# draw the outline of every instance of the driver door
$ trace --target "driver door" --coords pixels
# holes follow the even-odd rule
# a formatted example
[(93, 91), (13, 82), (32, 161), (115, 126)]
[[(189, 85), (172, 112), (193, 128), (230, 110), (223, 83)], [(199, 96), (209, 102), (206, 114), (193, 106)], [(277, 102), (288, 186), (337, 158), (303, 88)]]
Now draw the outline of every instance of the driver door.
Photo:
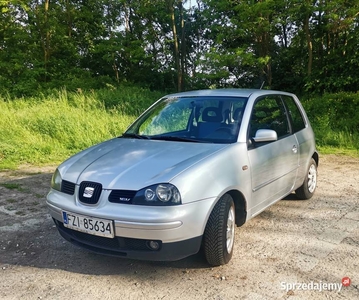
[[(294, 134), (291, 133), (285, 107), (280, 97), (275, 95), (270, 95), (256, 99), (251, 116), (249, 127), (249, 138), (252, 142), (248, 146), (248, 152), (251, 171), (252, 195), (252, 202), (249, 211), (250, 215), (253, 216), (259, 213), (274, 202), (281, 199), (290, 192), (294, 185), (298, 166), (299, 155), (298, 152), (298, 142)], [(277, 134), (278, 139), (272, 142), (256, 143), (251, 139), (255, 136), (257, 129), (269, 129), (274, 130)]]

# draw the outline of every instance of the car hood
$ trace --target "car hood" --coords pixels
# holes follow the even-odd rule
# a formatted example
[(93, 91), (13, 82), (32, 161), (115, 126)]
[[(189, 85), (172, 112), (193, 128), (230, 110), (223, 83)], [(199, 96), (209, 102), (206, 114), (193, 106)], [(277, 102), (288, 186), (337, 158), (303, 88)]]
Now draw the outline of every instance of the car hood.
[(229, 145), (223, 144), (215, 144), (148, 140), (144, 140), (121, 138), (117, 138), (105, 142), (79, 153), (64, 163), (59, 168), (63, 179), (72, 182), (79, 184), (83, 181), (89, 181), (101, 183), (104, 189), (116, 189), (137, 190), (153, 184), (164, 182), (170, 182), (173, 178), (186, 169), (214, 153), (224, 148)]

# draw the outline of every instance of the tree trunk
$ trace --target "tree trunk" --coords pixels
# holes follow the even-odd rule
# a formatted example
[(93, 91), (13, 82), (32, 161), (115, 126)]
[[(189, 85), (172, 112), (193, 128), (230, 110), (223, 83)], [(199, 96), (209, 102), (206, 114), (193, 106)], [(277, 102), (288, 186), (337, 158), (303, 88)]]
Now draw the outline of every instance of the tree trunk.
[(174, 52), (175, 66), (177, 73), (177, 91), (181, 92), (182, 83), (182, 79), (180, 63), (179, 52), (179, 46), (177, 34), (176, 23), (175, 18), (174, 1), (170, 1), (170, 10), (172, 25), (172, 30), (174, 42)]
[(180, 1), (180, 5), (181, 27), (181, 73), (180, 71), (181, 79), (181, 90), (184, 90), (184, 78), (185, 71), (186, 51), (186, 45), (185, 26), (183, 8), (183, 3), (184, 2)]
[(311, 37), (309, 29), (309, 22), (310, 16), (311, 15), (307, 14), (304, 21), (304, 28), (306, 37), (308, 52), (308, 59), (307, 72), (308, 76), (310, 76), (312, 71), (313, 57), (313, 49)]
[(70, 0), (66, 0), (66, 7), (67, 23), (68, 37), (71, 38), (72, 34), (72, 22), (71, 7), (69, 1)]
[(45, 0), (44, 7), (44, 18), (42, 23), (41, 20), (41, 11), (39, 14), (38, 6), (36, 6), (36, 12), (37, 26), (38, 26), (41, 37), (40, 36), (41, 44), (43, 49), (44, 61), (44, 66), (45, 72), (44, 81), (47, 82), (47, 76), (48, 62), (50, 58), (50, 33), (48, 21), (48, 15), (50, 0)]
[(45, 63), (47, 63), (49, 59), (49, 49), (50, 37), (50, 33), (48, 23), (48, 18), (49, 4), (50, 0), (45, 0), (45, 20), (44, 24), (45, 26), (46, 36), (45, 59)]

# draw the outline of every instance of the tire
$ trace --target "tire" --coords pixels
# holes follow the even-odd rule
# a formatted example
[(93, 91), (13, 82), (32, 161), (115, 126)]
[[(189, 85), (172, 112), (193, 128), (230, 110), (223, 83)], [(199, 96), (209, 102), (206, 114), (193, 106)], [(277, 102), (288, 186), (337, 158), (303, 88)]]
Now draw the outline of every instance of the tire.
[(311, 198), (313, 196), (317, 186), (317, 165), (314, 159), (312, 158), (306, 174), (306, 177), (304, 181), (302, 186), (298, 188), (295, 192), (297, 197), (302, 200), (307, 200)]
[(217, 266), (227, 264), (230, 260), (233, 254), (235, 219), (235, 208), (233, 200), (229, 194), (225, 194), (216, 204), (213, 209), (207, 222), (204, 234), (204, 251), (207, 262), (213, 266)]

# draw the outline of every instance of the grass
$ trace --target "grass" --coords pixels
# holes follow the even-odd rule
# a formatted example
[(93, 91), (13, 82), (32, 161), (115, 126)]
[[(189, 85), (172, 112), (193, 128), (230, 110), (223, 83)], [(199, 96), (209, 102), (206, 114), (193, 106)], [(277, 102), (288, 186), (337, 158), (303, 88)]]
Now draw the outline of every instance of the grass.
[(317, 147), (320, 154), (332, 154), (349, 156), (354, 157), (359, 157), (359, 150), (357, 149), (350, 149), (342, 148), (327, 146), (319, 146)]
[(346, 129), (340, 130), (334, 130), (329, 126), (324, 126), (321, 124), (317, 124), (312, 122), (312, 126), (316, 136), (316, 141), (317, 147), (321, 154), (333, 154), (346, 155), (355, 157), (359, 157), (359, 133), (353, 131), (353, 133)]
[[(0, 170), (9, 169), (15, 169), (24, 164), (38, 165), (57, 164), (73, 154), (81, 150), (110, 138), (121, 135), (129, 125), (142, 111), (163, 95), (163, 93), (150, 91), (146, 89), (128, 86), (119, 88), (85, 92), (80, 91), (70, 93), (65, 90), (55, 91), (49, 94), (40, 94), (36, 97), (14, 99), (9, 96), (0, 96), (0, 109), (1, 113), (0, 122)], [(315, 99), (307, 100), (305, 104), (309, 118), (315, 131), (318, 147), (321, 153), (338, 153), (354, 156), (359, 156), (359, 133), (355, 129), (359, 121), (355, 114), (345, 115), (348, 120), (338, 122), (339, 117), (345, 114), (339, 110), (350, 98), (350, 94), (343, 95), (335, 95), (335, 102), (332, 96), (321, 99)], [(7, 188), (20, 190), (21, 186), (9, 184)], [(328, 108), (336, 104), (335, 114)], [(355, 103), (359, 103), (359, 94), (354, 94), (356, 101)], [(344, 126), (351, 125), (346, 129)]]
[(323, 154), (339, 154), (352, 156), (359, 157), (359, 132), (351, 132), (347, 129), (339, 130), (334, 130), (329, 126), (324, 126), (321, 124), (317, 124), (314, 122), (312, 122), (312, 126), (315, 133), (316, 138), (316, 142), (318, 150)]
[(81, 150), (105, 140), (122, 134), (129, 124), (147, 107), (160, 97), (160, 93), (138, 88), (126, 87), (118, 90), (109, 90), (86, 92), (69, 93), (64, 89), (50, 95), (40, 95), (36, 97), (26, 99), (22, 98), (18, 99), (0, 98), (0, 109), (1, 113), (0, 124), (0, 169), (16, 169), (19, 165), (27, 163), (35, 165), (43, 165), (53, 163), (59, 163), (69, 156)]
[(0, 184), (0, 185), (8, 189), (13, 190), (17, 189), (21, 189), (21, 185), (16, 183), (4, 183)]
[(2, 186), (8, 189), (13, 190), (17, 190), (21, 192), (25, 192), (26, 193), (30, 191), (28, 188), (23, 188), (20, 184), (16, 183), (3, 183), (1, 184), (0, 185), (1, 186)]
[(336, 154), (342, 154), (354, 156), (359, 156), (359, 110), (357, 109), (359, 105), (359, 92), (355, 93), (339, 92), (341, 93), (329, 94), (325, 94), (321, 96), (313, 96), (307, 99), (302, 99), (302, 103), (305, 108), (315, 133), (316, 137), (317, 145), (321, 153)]

